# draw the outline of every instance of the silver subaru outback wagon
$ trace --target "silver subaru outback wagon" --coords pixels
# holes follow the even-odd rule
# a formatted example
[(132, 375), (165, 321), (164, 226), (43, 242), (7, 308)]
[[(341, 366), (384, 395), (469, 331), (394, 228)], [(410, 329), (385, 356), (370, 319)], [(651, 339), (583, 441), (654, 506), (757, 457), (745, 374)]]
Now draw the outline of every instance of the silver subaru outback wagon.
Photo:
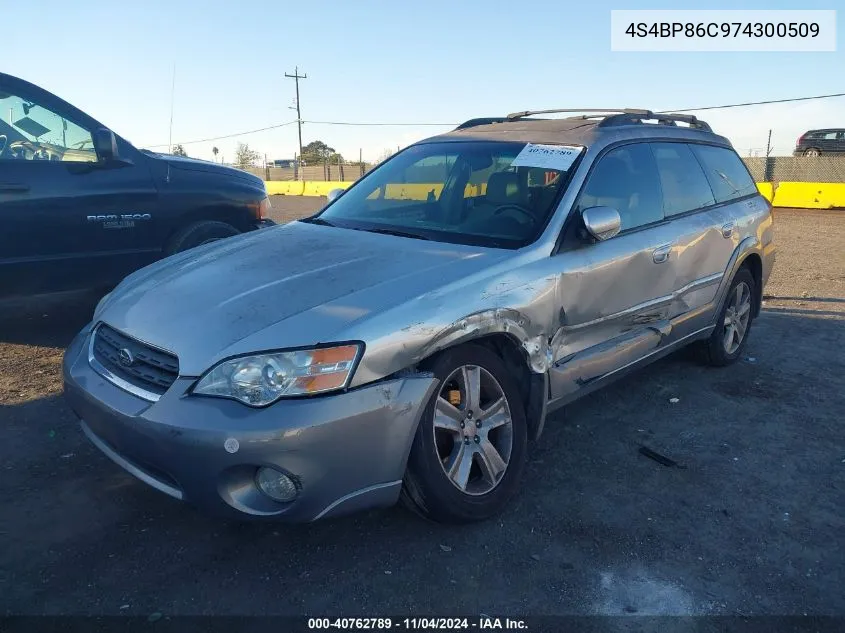
[[(522, 112), (499, 119), (472, 120), (452, 132), (411, 145), (376, 168), (310, 218), (177, 254), (130, 275), (97, 306), (92, 320), (68, 347), (63, 364), (65, 394), (90, 441), (129, 473), (170, 496), (231, 516), (307, 521), (404, 501), (423, 516), (444, 521), (477, 521), (500, 511), (517, 489), (528, 455), (550, 412), (630, 371), (685, 345), (696, 344), (707, 363), (728, 366), (742, 353), (774, 261), (772, 211), (729, 142), (695, 117), (638, 110)], [(565, 118), (535, 118), (550, 112), (565, 112)]]

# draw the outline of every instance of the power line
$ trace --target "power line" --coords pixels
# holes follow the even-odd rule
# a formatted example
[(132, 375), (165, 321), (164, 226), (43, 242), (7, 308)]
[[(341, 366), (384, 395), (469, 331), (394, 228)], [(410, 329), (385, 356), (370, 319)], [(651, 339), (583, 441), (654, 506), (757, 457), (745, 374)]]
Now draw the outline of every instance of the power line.
[(441, 126), (453, 126), (458, 125), (455, 123), (434, 123), (430, 122), (422, 123), (388, 122), (349, 122), (327, 121), (316, 121), (306, 120), (302, 122), (304, 123), (330, 125), (357, 126)]
[[(389, 123), (367, 122), (340, 122), (318, 121), (302, 120), (301, 123), (333, 125), (360, 126), (455, 126), (455, 123)], [(254, 133), (266, 131), (283, 127), (297, 123), (298, 120), (291, 121), (262, 128), (214, 137), (183, 142), (176, 144), (186, 145), (238, 137)], [(169, 144), (144, 145), (147, 148), (168, 147)]]
[[(694, 108), (673, 109), (663, 110), (658, 113), (679, 113), (732, 108), (822, 99), (841, 97), (845, 97), (845, 93), (834, 93), (822, 95), (803, 97), (719, 105)], [(352, 126), (437, 126), (441, 127), (458, 125), (454, 123), (412, 122), (365, 122), (323, 121), (301, 120), (301, 123), (329, 125)], [(274, 129), (291, 125), (300, 119), (293, 121), (252, 130), (215, 137), (184, 142), (178, 144), (185, 145), (221, 140)], [(167, 147), (167, 143), (147, 146), (151, 148), (160, 147)]]
[(714, 106), (708, 106), (696, 108), (674, 109), (661, 111), (658, 113), (678, 113), (719, 109), (726, 109), (730, 108), (751, 106), (803, 101), (830, 98), (841, 97), (845, 96), (845, 93), (830, 94), (814, 96), (794, 98), (781, 99), (753, 102), (730, 104)]
[[(297, 122), (296, 120), (261, 128), (220, 136), (182, 142), (176, 144), (183, 145), (187, 145), (213, 141), (227, 139), (270, 130), (279, 128), (291, 125)], [(147, 148), (165, 147), (169, 146), (166, 144), (159, 144), (155, 145), (146, 145)]]

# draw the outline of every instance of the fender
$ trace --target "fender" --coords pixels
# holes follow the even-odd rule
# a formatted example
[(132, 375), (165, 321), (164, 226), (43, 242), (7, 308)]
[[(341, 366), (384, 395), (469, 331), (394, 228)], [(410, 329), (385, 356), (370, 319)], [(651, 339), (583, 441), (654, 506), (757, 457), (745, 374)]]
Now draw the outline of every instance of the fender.
[(524, 360), (530, 372), (527, 401), (524, 403), (529, 427), (529, 436), (533, 441), (539, 439), (544, 427), (548, 409), (549, 393), (549, 382), (548, 371), (552, 363), (553, 355), (549, 335), (518, 310), (499, 308), (474, 313), (456, 321), (444, 328), (426, 345), (417, 353), (417, 362), (432, 355), (437, 352), (455, 345), (472, 341), (493, 334), (503, 334), (519, 345), (524, 354)]
[(748, 236), (741, 241), (733, 253), (716, 294), (716, 308), (714, 311), (711, 325), (715, 325), (722, 308), (727, 297), (727, 293), (735, 275), (750, 254), (757, 254), (762, 257), (760, 250), (760, 243), (755, 236)]
[(526, 354), (529, 368), (532, 373), (541, 374), (547, 372), (552, 362), (552, 353), (547, 334), (540, 327), (533, 323), (524, 315), (513, 309), (498, 308), (474, 313), (454, 322), (441, 330), (425, 345), (419, 349), (413, 362), (418, 362), (448, 347), (467, 342), (492, 334), (504, 334), (515, 340)]

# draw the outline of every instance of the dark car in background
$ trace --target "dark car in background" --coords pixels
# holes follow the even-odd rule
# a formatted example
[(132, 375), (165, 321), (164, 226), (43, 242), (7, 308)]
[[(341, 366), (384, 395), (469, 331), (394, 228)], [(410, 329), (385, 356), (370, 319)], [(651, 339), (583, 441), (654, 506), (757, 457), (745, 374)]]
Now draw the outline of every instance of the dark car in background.
[(845, 128), (831, 128), (827, 129), (811, 130), (805, 133), (797, 140), (795, 149), (793, 153), (794, 156), (800, 156), (815, 157), (824, 154), (845, 153)]
[(163, 257), (272, 223), (263, 217), (270, 204), (263, 181), (243, 171), (208, 162), (140, 150), (67, 102), (24, 80), (0, 73), (0, 295), (25, 294), (113, 286), (128, 274)]

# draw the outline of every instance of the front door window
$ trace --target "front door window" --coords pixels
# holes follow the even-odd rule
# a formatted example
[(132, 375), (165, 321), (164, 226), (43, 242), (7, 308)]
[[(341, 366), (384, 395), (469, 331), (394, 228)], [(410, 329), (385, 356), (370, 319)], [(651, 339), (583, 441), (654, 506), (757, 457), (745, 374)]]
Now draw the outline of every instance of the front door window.
[(0, 93), (0, 160), (50, 161), (73, 162), (96, 162), (97, 158), (90, 131), (38, 104), (12, 94)]

